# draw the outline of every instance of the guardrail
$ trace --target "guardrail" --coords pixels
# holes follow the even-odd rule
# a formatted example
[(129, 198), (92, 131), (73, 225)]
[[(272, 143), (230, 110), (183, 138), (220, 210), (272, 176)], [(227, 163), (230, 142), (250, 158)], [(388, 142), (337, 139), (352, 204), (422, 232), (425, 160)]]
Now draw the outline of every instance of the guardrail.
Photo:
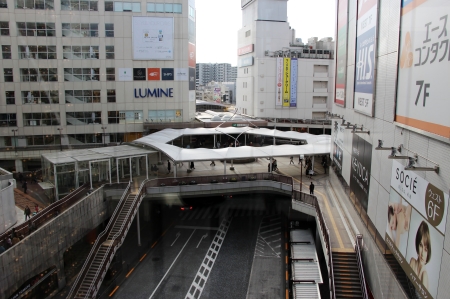
[(358, 269), (361, 286), (362, 295), (364, 299), (369, 299), (367, 290), (365, 277), (364, 273), (364, 269), (362, 261), (361, 253), (362, 249), (363, 235), (359, 233), (356, 237), (355, 251), (356, 253)]
[(322, 212), (318, 201), (315, 196), (304, 193), (297, 190), (293, 190), (293, 199), (311, 205), (315, 207), (316, 213), (320, 224), (321, 232), (323, 236), (328, 254), (329, 276), (329, 286), (331, 294), (331, 299), (336, 299), (335, 289), (334, 274), (332, 254), (331, 247), (331, 242), (329, 230), (325, 222), (325, 219)]
[[(131, 180), (126, 187), (122, 196), (107, 226), (104, 231), (100, 233), (95, 242), (87, 258), (70, 291), (67, 298), (73, 298), (73, 296), (77, 294), (74, 292), (78, 290), (82, 282), (82, 278), (84, 278), (89, 268), (88, 266), (91, 264), (99, 248), (102, 244), (107, 238), (110, 230), (117, 219), (122, 208), (125, 202), (125, 199), (128, 195), (131, 184)], [(113, 247), (109, 247), (108, 251)], [(106, 253), (105, 257), (108, 255)]]

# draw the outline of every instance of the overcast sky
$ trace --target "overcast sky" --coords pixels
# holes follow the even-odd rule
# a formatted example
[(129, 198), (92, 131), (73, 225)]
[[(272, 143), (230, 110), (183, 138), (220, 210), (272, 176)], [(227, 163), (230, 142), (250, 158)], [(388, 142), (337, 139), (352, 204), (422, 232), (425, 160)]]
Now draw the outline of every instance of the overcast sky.
[[(195, 0), (197, 16), (196, 21), (197, 46), (196, 44), (197, 63), (231, 63), (233, 67), (237, 65), (237, 33), (241, 26), (242, 21), (241, 0)], [(303, 42), (307, 42), (307, 38), (315, 36), (319, 38), (327, 37), (331, 37), (335, 38), (335, 0), (288, 0), (288, 21), (291, 27), (296, 30), (296, 37), (302, 38)]]

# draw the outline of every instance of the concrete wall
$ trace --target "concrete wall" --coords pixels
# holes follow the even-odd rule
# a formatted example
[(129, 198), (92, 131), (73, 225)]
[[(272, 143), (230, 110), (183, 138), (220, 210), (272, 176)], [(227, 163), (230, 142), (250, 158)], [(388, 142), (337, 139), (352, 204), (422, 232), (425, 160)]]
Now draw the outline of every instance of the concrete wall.
[(55, 217), (53, 221), (49, 222), (36, 230), (33, 234), (20, 242), (7, 251), (0, 255), (0, 299), (7, 298), (23, 284), (29, 278), (54, 265), (56, 266), (57, 270), (59, 288), (61, 288), (66, 284), (64, 270), (63, 255), (66, 249), (84, 237), (87, 233), (107, 219), (108, 215), (106, 202), (104, 200), (103, 188), (100, 188), (76, 204), (70, 209)]
[(9, 172), (4, 169), (0, 168), (0, 235), (14, 225), (17, 221), (17, 215), (15, 206), (14, 193), (14, 189), (16, 186), (16, 182), (13, 178), (13, 174)]

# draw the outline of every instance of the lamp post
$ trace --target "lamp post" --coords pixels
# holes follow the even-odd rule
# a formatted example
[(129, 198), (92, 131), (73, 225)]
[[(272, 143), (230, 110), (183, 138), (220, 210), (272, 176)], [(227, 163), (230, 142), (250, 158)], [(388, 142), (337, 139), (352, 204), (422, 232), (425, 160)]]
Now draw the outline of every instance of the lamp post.
[(63, 129), (64, 128), (57, 128), (58, 132), (59, 130), (60, 138), (60, 151), (62, 151), (62, 133), (61, 133)]
[(15, 153), (17, 156), (17, 141), (15, 137), (15, 133), (19, 130), (17, 129), (12, 129), (12, 131), (14, 134), (14, 147)]
[(102, 137), (103, 141), (103, 146), (106, 146), (105, 141), (105, 130), (108, 128), (105, 126), (103, 127), (102, 125), (101, 129), (103, 130), (103, 137), (102, 135), (103, 139)]

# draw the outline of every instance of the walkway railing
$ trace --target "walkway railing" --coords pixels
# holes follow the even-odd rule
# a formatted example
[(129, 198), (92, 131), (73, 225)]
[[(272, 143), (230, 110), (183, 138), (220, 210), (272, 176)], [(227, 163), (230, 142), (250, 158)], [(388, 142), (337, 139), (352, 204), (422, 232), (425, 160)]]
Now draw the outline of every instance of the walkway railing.
[(367, 290), (365, 277), (364, 272), (364, 268), (363, 266), (361, 253), (362, 249), (363, 235), (359, 234), (356, 237), (355, 251), (356, 253), (358, 268), (359, 276), (361, 285), (361, 289), (363, 297), (363, 299), (369, 299)]
[[(74, 298), (88, 270), (90, 265), (95, 257), (96, 254), (101, 245), (106, 241), (110, 230), (117, 219), (128, 195), (130, 190), (131, 182), (129, 182), (125, 189), (123, 194), (107, 226), (103, 232), (99, 234), (87, 258), (70, 291), (67, 298)], [(109, 250), (115, 247), (109, 247), (108, 250)]]
[(331, 246), (331, 242), (329, 230), (325, 222), (325, 218), (321, 210), (319, 203), (317, 199), (314, 195), (310, 195), (305, 193), (303, 193), (297, 190), (293, 190), (293, 199), (310, 205), (314, 206), (316, 210), (317, 218), (319, 220), (321, 232), (323, 236), (328, 255), (329, 275), (329, 286), (332, 299), (336, 299), (335, 291), (334, 274), (332, 254)]

